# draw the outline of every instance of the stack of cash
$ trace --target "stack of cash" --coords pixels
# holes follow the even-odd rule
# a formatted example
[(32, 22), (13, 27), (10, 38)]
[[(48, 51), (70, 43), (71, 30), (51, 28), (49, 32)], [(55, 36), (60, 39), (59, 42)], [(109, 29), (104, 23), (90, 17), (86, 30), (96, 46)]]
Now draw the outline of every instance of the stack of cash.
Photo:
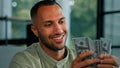
[[(78, 38), (73, 38), (73, 40), (75, 47), (77, 55), (78, 55), (83, 52), (87, 50), (90, 50), (94, 52), (94, 54), (85, 58), (86, 59), (99, 58), (97, 57), (101, 54), (111, 54), (111, 40), (110, 39), (102, 38), (94, 40), (93, 40), (88, 37), (76, 37)], [(96, 67), (97, 65), (97, 64), (93, 64), (92, 67), (94, 68), (98, 68)]]
[(88, 37), (76, 37), (78, 38), (73, 38), (73, 40), (75, 47), (77, 55), (78, 55), (82, 52), (87, 51), (85, 50), (90, 50), (94, 51), (94, 54), (90, 57), (92, 58), (96, 58), (101, 54), (111, 54), (111, 40), (110, 39), (102, 38), (94, 40), (93, 40)]

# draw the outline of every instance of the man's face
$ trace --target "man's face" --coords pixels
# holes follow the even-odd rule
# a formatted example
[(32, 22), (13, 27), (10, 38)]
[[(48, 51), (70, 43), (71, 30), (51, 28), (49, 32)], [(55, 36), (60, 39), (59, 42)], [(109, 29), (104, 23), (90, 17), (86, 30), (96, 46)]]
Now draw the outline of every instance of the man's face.
[(55, 51), (63, 49), (65, 46), (65, 42), (67, 37), (68, 31), (66, 23), (65, 18), (60, 7), (58, 5), (54, 4), (55, 5), (48, 6), (44, 6), (39, 8), (37, 14), (36, 18), (34, 20), (35, 24), (35, 28), (36, 34), (39, 38), (40, 40), (40, 44), (45, 47), (51, 50), (54, 50)]

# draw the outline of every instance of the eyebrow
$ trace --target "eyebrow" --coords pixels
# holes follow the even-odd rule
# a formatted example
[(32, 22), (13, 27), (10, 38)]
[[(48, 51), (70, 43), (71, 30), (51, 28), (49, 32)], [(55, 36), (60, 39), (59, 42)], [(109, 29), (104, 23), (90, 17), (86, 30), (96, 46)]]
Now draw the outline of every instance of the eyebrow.
[(63, 17), (58, 20), (66, 19), (65, 18), (65, 17)]
[[(52, 20), (47, 20), (43, 23), (49, 22), (52, 22)], [(59, 20), (59, 21), (63, 19), (65, 19), (65, 17), (61, 17)]]

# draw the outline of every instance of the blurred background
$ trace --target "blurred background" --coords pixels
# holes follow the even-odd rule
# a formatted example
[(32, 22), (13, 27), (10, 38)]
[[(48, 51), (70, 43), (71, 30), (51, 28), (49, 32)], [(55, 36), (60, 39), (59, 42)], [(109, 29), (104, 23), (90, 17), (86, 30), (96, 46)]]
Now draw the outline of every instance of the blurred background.
[[(118, 57), (120, 61), (120, 58), (120, 18), (120, 0), (55, 0), (63, 7), (63, 11), (65, 15), (67, 20), (67, 24), (69, 28), (69, 35), (66, 43), (69, 47), (73, 47), (73, 43), (72, 38), (75, 37), (82, 37), (84, 36), (89, 37), (93, 39), (98, 39), (102, 37), (105, 38), (111, 39), (112, 41), (112, 55), (114, 55)], [(28, 46), (34, 42), (37, 42), (36, 38), (34, 36), (30, 30), (30, 26), (31, 22), (30, 17), (30, 10), (33, 5), (40, 0), (0, 0), (0, 68), (8, 68), (10, 60), (16, 52), (24, 50)]]

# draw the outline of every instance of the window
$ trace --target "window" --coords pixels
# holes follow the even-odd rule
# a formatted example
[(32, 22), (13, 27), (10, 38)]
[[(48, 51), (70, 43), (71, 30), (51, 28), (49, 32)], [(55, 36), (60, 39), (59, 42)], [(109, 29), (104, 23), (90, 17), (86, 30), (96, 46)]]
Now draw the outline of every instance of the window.
[(113, 43), (113, 45), (119, 45), (120, 47), (119, 43), (120, 44), (119, 40), (120, 36), (120, 29), (119, 31), (120, 27), (120, 21), (119, 23), (120, 19), (120, 6), (119, 8), (120, 4), (119, 5), (120, 1), (120, 0), (105, 0), (104, 3), (105, 3), (104, 10), (104, 14), (105, 12), (104, 17), (104, 35), (107, 39), (108, 38), (112, 39)]
[[(119, 6), (120, 0), (74, 0), (74, 6), (73, 4), (70, 8), (68, 7), (68, 3), (67, 6), (66, 5), (67, 2), (70, 1), (72, 5), (73, 3), (73, 0), (67, 0), (60, 1), (61, 0), (55, 0), (61, 3), (61, 5), (64, 5), (63, 8), (64, 11), (68, 10), (71, 11), (70, 13), (70, 17), (68, 11), (67, 13), (66, 11), (67, 20), (71, 23), (67, 25), (70, 25), (70, 34), (71, 38), (76, 37), (88, 36), (89, 37), (93, 39), (95, 39), (98, 34), (97, 27), (98, 29), (97, 24), (100, 26), (101, 26), (100, 24), (102, 23), (103, 25), (101, 29), (103, 29), (103, 32), (101, 32), (105, 38), (109, 38), (113, 40), (113, 52), (111, 53), (115, 54), (115, 51), (119, 51), (120, 49), (120, 44), (119, 40), (120, 36), (120, 30), (119, 32), (120, 26), (120, 22), (119, 24), (120, 18), (120, 8)], [(4, 0), (0, 0), (0, 16), (2, 16), (2, 18), (0, 18), (0, 45), (2, 41), (2, 44), (9, 44), (9, 41), (13, 41), (11, 42), (15, 44), (25, 44), (26, 36), (26, 25), (31, 23), (30, 18), (29, 12), (31, 7), (32, 7), (34, 3), (35, 3), (40, 0), (37, 0)], [(97, 8), (97, 4), (101, 4), (102, 6), (104, 8), (101, 8), (103, 13), (103, 20), (99, 25), (97, 22)], [(69, 16), (70, 18), (70, 22), (68, 19), (68, 18)], [(100, 6), (98, 6), (98, 7), (102, 7)], [(64, 2), (62, 1), (66, 1)], [(100, 35), (99, 37), (101, 37)], [(104, 3), (101, 3), (102, 2)]]
[[(82, 36), (86, 37), (89, 37), (93, 39), (96, 39), (96, 34), (97, 36), (96, 31), (97, 33), (96, 29), (98, 29), (96, 27), (97, 23), (96, 25), (97, 21), (97, 0), (74, 0), (74, 4), (71, 8), (71, 12), (70, 16), (71, 14), (70, 18), (71, 16), (70, 27), (70, 32), (71, 40), (73, 39), (71, 38), (78, 37), (84, 37)], [(73, 41), (71, 41), (71, 45), (70, 46), (74, 45), (73, 44)]]
[[(30, 10), (34, 3), (35, 3), (40, 0), (12, 0), (12, 17), (15, 18), (21, 19), (24, 20), (30, 20), (30, 15), (29, 14)], [(27, 21), (23, 22), (25, 21), (12, 21), (12, 38), (24, 38), (25, 40), (26, 36), (26, 25), (32, 23), (30, 21), (26, 22)]]
[(0, 11), (0, 16), (1, 18), (0, 23), (1, 21), (0, 26), (0, 40), (1, 40), (0, 44), (6, 45), (10, 44), (8, 45), (12, 44), (19, 45), (24, 45), (26, 42), (26, 30), (27, 32), (26, 27), (27, 29), (26, 25), (31, 23), (29, 12), (34, 3), (35, 3), (40, 0), (8, 0), (10, 1), (5, 0), (1, 0), (0, 5), (1, 6), (0, 9), (2, 9), (2, 11)]
[[(70, 39), (74, 37), (79, 37), (86, 36), (91, 38), (94, 39), (101, 37), (109, 38), (112, 39), (113, 46), (112, 47), (112, 55), (114, 55), (120, 58), (120, 55), (117, 53), (120, 53), (120, 16), (120, 0), (56, 0), (57, 2), (61, 4), (65, 13), (66, 18), (68, 22), (68, 25), (70, 29), (70, 34), (68, 38)], [(0, 0), (0, 45), (8, 45), (12, 44), (13, 45), (17, 45), (19, 46), (26, 45), (26, 26), (31, 23), (30, 18), (29, 12), (31, 7), (32, 7), (34, 3), (35, 3), (40, 0)], [(71, 40), (70, 40), (70, 42), (67, 42), (72, 44), (70, 45), (72, 48), (73, 44)], [(99, 15), (97, 12), (99, 11), (97, 10), (101, 10), (100, 13), (103, 13)], [(100, 19), (98, 23), (98, 20), (97, 20), (100, 15)], [(71, 4), (68, 4), (69, 3)], [(101, 5), (98, 5), (99, 4)], [(69, 7), (70, 6), (72, 7)]]
[[(119, 58), (120, 58), (119, 52), (120, 52), (120, 29), (119, 31), (120, 27), (120, 6), (119, 8), (120, 4), (120, 0), (103, 0), (104, 4), (104, 11), (103, 9), (104, 15), (104, 22), (103, 20), (104, 26), (103, 25), (104, 31), (103, 29), (104, 33), (103, 37), (104, 35), (104, 37), (112, 39), (112, 45), (113, 43), (112, 50), (112, 54), (118, 57)], [(119, 60), (118, 58), (118, 60), (120, 64), (120, 59)]]
[(95, 39), (96, 37), (96, 24), (97, 20), (96, 22), (97, 14), (97, 0), (74, 0), (75, 3), (74, 4), (71, 9), (71, 27), (70, 25), (71, 31), (71, 37), (78, 37), (87, 36)]

